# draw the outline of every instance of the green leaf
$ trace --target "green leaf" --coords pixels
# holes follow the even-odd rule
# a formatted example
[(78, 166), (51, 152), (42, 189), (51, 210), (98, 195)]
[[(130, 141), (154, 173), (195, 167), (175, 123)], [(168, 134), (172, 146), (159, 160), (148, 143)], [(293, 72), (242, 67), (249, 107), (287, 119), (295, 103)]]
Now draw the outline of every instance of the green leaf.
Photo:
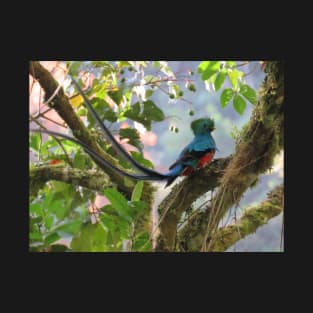
[(41, 134), (39, 133), (35, 133), (37, 134), (31, 134), (30, 137), (30, 142), (29, 144), (31, 149), (35, 150), (33, 151), (38, 151), (40, 147), (41, 138)]
[(68, 247), (64, 245), (60, 244), (53, 244), (55, 245), (51, 245), (50, 248), (50, 252), (63, 252), (68, 251)]
[[(117, 116), (108, 103), (103, 99), (96, 97), (91, 100), (91, 102), (96, 112), (97, 112), (101, 119), (110, 121), (111, 122), (116, 122), (117, 118)], [(93, 126), (94, 120), (88, 111), (87, 118), (88, 116), (88, 120)]]
[(244, 112), (246, 107), (246, 103), (244, 99), (241, 96), (237, 95), (235, 97), (234, 96), (233, 105), (236, 111), (241, 115), (243, 115)]
[(144, 184), (144, 182), (142, 181), (138, 181), (136, 184), (134, 189), (132, 193), (131, 199), (132, 203), (134, 201), (139, 201), (141, 197), (142, 192)]
[(234, 91), (230, 88), (225, 88), (227, 89), (224, 89), (220, 97), (220, 100), (222, 108), (225, 108), (228, 103), (230, 102), (234, 95)]
[(67, 222), (64, 222), (60, 225), (54, 228), (53, 231), (56, 232), (61, 232), (71, 234), (76, 234), (79, 230), (82, 224), (81, 220), (71, 220)]
[(220, 61), (205, 61), (201, 63), (200, 64), (198, 67), (198, 72), (201, 73), (202, 73), (201, 78), (202, 80), (206, 80), (210, 78), (213, 75), (220, 70)]
[(214, 82), (214, 86), (216, 92), (217, 91), (220, 89), (224, 82), (226, 77), (227, 73), (225, 70), (221, 70), (223, 71), (219, 72)]
[(123, 95), (123, 88), (119, 88), (119, 89), (115, 91), (111, 91), (113, 90), (107, 92), (108, 96), (110, 96), (113, 101), (118, 105), (119, 105), (122, 99)]
[(29, 237), (30, 240), (35, 241), (43, 241), (43, 239), (41, 233), (37, 232), (30, 232)]
[(144, 115), (152, 120), (157, 121), (163, 121), (165, 118), (163, 111), (155, 105), (153, 101), (149, 100), (143, 102), (144, 104), (144, 108), (143, 113)]
[(153, 170), (154, 166), (153, 163), (149, 160), (144, 158), (142, 154), (136, 151), (132, 151), (130, 152), (133, 158), (139, 163), (145, 166), (146, 167), (152, 168)]
[(86, 163), (86, 156), (81, 154), (79, 151), (77, 154), (76, 152), (73, 162), (74, 167), (80, 169), (85, 169)]
[(82, 252), (103, 252), (107, 250), (106, 243), (107, 237), (107, 233), (103, 227), (99, 224), (94, 224), (89, 223), (82, 225), (81, 230), (74, 236), (70, 245), (73, 251)]
[(243, 72), (236, 70), (238, 69), (234, 69), (229, 72), (228, 73), (229, 78), (235, 90), (236, 88), (237, 90), (238, 84), (238, 78), (242, 77), (243, 76)]
[(133, 220), (131, 218), (130, 209), (128, 205), (128, 203), (125, 197), (119, 192), (115, 189), (113, 188), (109, 188), (105, 190), (104, 190), (103, 194), (105, 195), (107, 199), (111, 202), (112, 206), (117, 210), (120, 215), (121, 216), (127, 220), (129, 221)]
[(44, 219), (44, 221), (45, 227), (49, 230), (53, 224), (54, 220), (54, 219), (53, 215), (47, 215)]
[(133, 245), (133, 250), (136, 251), (151, 251), (152, 247), (151, 242), (146, 243), (148, 241), (150, 236), (149, 233), (145, 232), (140, 232), (135, 238)]
[(240, 94), (244, 96), (249, 102), (255, 105), (257, 101), (257, 95), (255, 90), (248, 85), (246, 84), (241, 84), (240, 87)]
[(38, 217), (38, 215), (42, 215), (42, 204), (39, 202), (35, 202), (37, 203), (32, 203), (30, 206), (30, 213), (33, 213), (37, 215)]
[(69, 70), (69, 74), (72, 76), (76, 77), (78, 75), (80, 67), (81, 67), (82, 62), (80, 61), (75, 61), (71, 63), (71, 66)]
[(119, 132), (120, 139), (128, 139), (127, 143), (137, 148), (141, 151), (142, 151), (143, 147), (143, 145), (141, 141), (140, 140), (140, 136), (137, 130), (132, 128), (122, 128), (124, 129), (120, 129)]
[(236, 64), (236, 62), (232, 61), (226, 61), (226, 65), (231, 68), (235, 66)]
[(46, 237), (44, 241), (45, 245), (49, 245), (54, 242), (60, 239), (61, 237), (55, 232), (51, 234), (50, 234)]
[(154, 92), (155, 91), (151, 89), (147, 89), (145, 92), (145, 97), (147, 98), (151, 97)]
[(142, 201), (134, 201), (130, 203), (132, 204), (131, 205), (132, 213), (133, 218), (138, 218), (140, 214), (144, 212), (145, 208), (147, 208), (147, 206), (146, 202)]

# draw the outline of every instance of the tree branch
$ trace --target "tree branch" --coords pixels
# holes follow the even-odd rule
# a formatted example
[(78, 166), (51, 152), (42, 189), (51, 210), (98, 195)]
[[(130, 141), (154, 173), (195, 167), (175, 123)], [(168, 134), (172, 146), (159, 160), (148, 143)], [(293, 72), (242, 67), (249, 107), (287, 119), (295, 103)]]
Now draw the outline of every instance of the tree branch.
[(159, 206), (159, 215), (162, 216), (166, 214), (165, 218), (160, 222), (160, 233), (157, 244), (156, 251), (165, 251), (168, 246), (172, 246), (175, 240), (177, 225), (183, 212), (189, 208), (195, 200), (210, 190), (212, 190), (218, 186), (218, 182), (231, 159), (231, 156), (214, 160), (208, 167), (203, 168), (174, 186), (168, 195)]
[[(257, 228), (267, 223), (272, 218), (280, 214), (283, 210), (283, 198), (284, 194), (283, 189), (283, 185), (279, 185), (269, 192), (266, 200), (255, 206), (248, 208), (237, 222), (224, 228), (219, 228), (215, 234), (215, 240), (210, 250), (214, 252), (221, 252), (226, 250), (241, 239), (255, 232)], [(177, 244), (180, 251), (199, 251), (201, 248), (210, 210), (210, 206), (204, 211), (200, 211), (193, 215), (183, 228), (179, 232), (177, 238)]]
[(30, 186), (30, 195), (35, 196), (40, 188), (49, 180), (55, 180), (60, 181), (74, 185), (80, 186), (97, 191), (102, 192), (104, 188), (112, 187), (114, 184), (110, 180), (109, 176), (102, 171), (94, 170), (82, 170), (75, 168), (70, 168), (62, 166), (54, 166), (47, 165), (43, 166), (37, 167), (31, 169), (30, 172), (31, 183)]
[[(214, 245), (215, 236), (212, 235), (216, 230), (221, 219), (229, 208), (239, 203), (240, 200), (246, 190), (255, 184), (260, 174), (264, 173), (272, 166), (275, 155), (279, 153), (283, 146), (283, 127), (284, 117), (283, 113), (284, 91), (284, 74), (282, 62), (267, 62), (264, 70), (268, 73), (259, 91), (260, 98), (253, 112), (250, 120), (242, 135), (241, 141), (237, 144), (234, 156), (228, 165), (222, 178), (220, 187), (216, 195), (212, 201), (212, 207), (205, 235), (203, 242), (202, 251), (210, 251)], [(210, 242), (206, 239), (213, 238)]]

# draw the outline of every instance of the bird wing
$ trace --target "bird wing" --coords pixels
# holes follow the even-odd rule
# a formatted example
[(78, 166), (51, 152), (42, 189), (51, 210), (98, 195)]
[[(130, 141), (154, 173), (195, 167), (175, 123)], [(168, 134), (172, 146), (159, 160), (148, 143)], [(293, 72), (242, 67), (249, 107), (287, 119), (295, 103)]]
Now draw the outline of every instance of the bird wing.
[(216, 147), (214, 141), (212, 141), (210, 137), (205, 136), (195, 136), (195, 137), (192, 142), (185, 147), (180, 154), (178, 158), (169, 168), (170, 171), (172, 169), (179, 164), (181, 164), (187, 166), (196, 166), (198, 160), (212, 150), (214, 150), (215, 152)]

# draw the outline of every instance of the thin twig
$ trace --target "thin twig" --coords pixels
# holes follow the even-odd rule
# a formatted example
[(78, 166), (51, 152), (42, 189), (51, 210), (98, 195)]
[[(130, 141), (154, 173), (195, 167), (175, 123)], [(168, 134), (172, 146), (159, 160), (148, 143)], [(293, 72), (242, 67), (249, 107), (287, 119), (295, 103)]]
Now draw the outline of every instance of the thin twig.
[(42, 118), (46, 119), (55, 124), (62, 127), (67, 129), (67, 127), (63, 124), (59, 122), (55, 121), (52, 119), (46, 116), (42, 116)]
[[(69, 157), (68, 154), (65, 149), (62, 143), (59, 138), (58, 138), (54, 136), (52, 136), (57, 142), (60, 146), (64, 153), (68, 163), (71, 167), (74, 167), (72, 162)], [(37, 125), (44, 129), (48, 129), (43, 125), (36, 119), (34, 119), (31, 115), (30, 117), (31, 121), (35, 122)]]

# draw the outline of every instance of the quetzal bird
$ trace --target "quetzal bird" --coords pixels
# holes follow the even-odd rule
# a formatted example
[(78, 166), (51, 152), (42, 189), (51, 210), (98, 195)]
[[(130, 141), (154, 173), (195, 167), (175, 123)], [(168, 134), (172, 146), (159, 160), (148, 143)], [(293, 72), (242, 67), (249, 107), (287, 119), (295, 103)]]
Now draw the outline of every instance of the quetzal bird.
[(95, 119), (100, 127), (107, 140), (111, 142), (112, 146), (118, 154), (131, 164), (135, 168), (143, 174), (137, 174), (126, 172), (117, 167), (101, 157), (89, 146), (80, 140), (61, 133), (48, 130), (36, 129), (31, 129), (30, 132), (39, 132), (63, 138), (71, 141), (83, 147), (86, 152), (91, 156), (102, 169), (110, 168), (120, 174), (128, 177), (140, 180), (166, 181), (166, 187), (173, 183), (176, 178), (180, 176), (188, 176), (200, 168), (211, 162), (217, 149), (216, 145), (211, 133), (215, 129), (214, 122), (211, 118), (202, 118), (195, 120), (191, 123), (191, 128), (194, 134), (194, 138), (181, 152), (177, 160), (169, 168), (169, 172), (163, 174), (145, 167), (132, 158), (125, 149), (121, 146), (103, 123), (89, 101), (75, 80), (73, 79), (74, 84), (83, 98), (88, 110)]

